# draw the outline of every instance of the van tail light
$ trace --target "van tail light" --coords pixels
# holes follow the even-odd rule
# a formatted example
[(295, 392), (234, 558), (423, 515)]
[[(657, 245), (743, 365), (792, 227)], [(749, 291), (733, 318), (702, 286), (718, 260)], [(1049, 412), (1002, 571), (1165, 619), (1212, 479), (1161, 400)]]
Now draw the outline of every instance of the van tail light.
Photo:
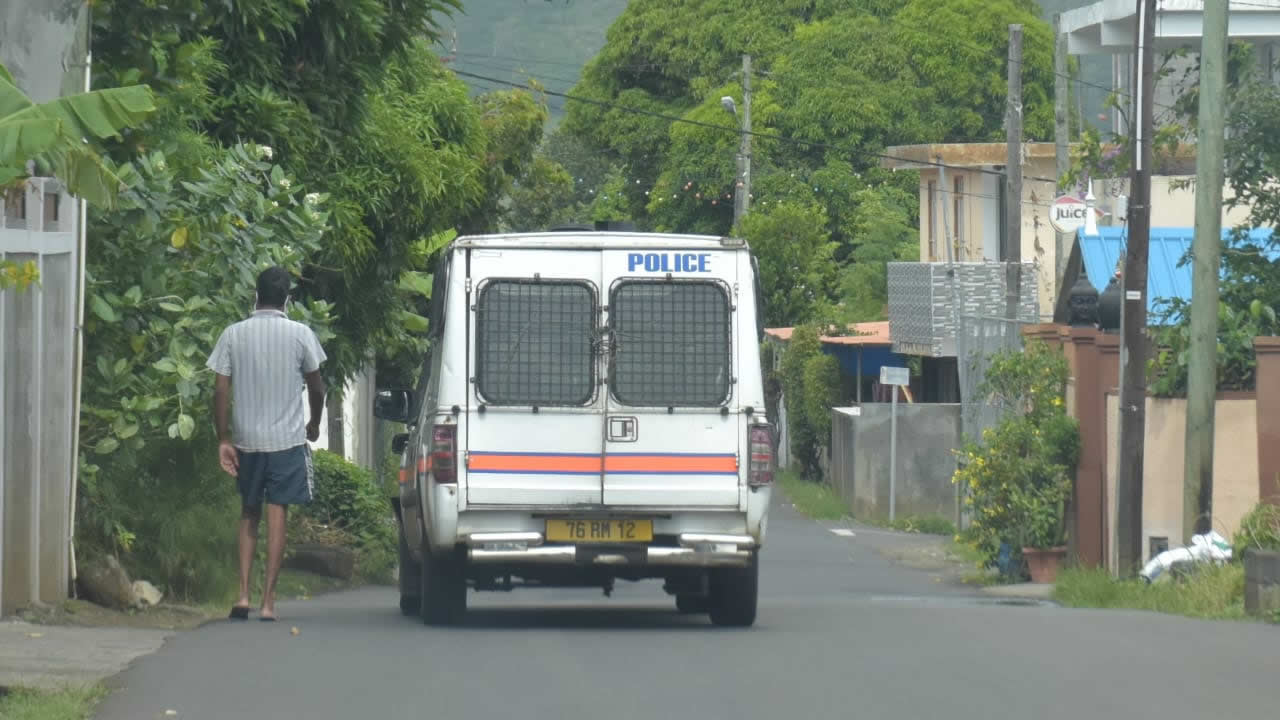
[(429, 468), (433, 474), (436, 483), (443, 484), (453, 484), (457, 483), (456, 444), (456, 425), (435, 425), (433, 429)]
[(749, 485), (754, 486), (761, 486), (771, 484), (774, 479), (774, 456), (771, 427), (765, 425), (752, 425), (750, 429), (750, 442)]

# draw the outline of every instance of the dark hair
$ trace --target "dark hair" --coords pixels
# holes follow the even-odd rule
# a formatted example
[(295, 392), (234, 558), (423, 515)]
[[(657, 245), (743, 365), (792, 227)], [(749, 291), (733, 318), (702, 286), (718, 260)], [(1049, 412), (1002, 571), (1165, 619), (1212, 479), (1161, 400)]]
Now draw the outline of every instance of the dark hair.
[(274, 266), (266, 269), (259, 274), (257, 281), (258, 304), (265, 307), (283, 307), (290, 292), (292, 284), (291, 277), (287, 270), (279, 266)]

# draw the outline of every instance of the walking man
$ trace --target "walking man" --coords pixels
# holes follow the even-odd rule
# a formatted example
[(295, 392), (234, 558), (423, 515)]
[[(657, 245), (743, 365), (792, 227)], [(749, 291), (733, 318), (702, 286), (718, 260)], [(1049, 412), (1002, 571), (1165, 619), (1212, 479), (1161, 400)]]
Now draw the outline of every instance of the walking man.
[[(267, 506), (268, 554), (260, 617), (262, 621), (275, 621), (275, 588), (283, 557), (288, 506), (309, 503), (313, 498), (311, 453), (307, 441), (318, 440), (325, 390), (319, 369), (326, 356), (314, 332), (306, 326), (288, 319), (284, 311), (290, 293), (291, 276), (279, 266), (266, 269), (258, 276), (256, 309), (249, 318), (227, 327), (220, 336), (206, 364), (215, 374), (215, 419), (219, 442), (219, 459), (222, 469), (236, 478), (243, 503), (239, 528), (239, 597), (229, 616), (234, 619), (247, 619), (250, 607), (250, 578), (264, 498)], [(302, 391), (305, 382), (310, 409), (309, 421), (304, 421)]]

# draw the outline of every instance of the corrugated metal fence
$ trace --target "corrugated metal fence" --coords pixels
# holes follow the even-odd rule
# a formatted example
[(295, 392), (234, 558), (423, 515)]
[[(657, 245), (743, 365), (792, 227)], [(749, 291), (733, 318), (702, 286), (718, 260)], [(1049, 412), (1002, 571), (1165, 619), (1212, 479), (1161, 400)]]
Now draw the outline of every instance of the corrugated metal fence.
[(1023, 346), (1023, 328), (1027, 322), (999, 317), (972, 315), (963, 315), (961, 319), (958, 351), (961, 401), (962, 405), (962, 429), (964, 436), (975, 441), (981, 438), (983, 430), (994, 427), (1002, 419), (1001, 410), (990, 405), (980, 391), (993, 356), (1005, 350), (1021, 350)]

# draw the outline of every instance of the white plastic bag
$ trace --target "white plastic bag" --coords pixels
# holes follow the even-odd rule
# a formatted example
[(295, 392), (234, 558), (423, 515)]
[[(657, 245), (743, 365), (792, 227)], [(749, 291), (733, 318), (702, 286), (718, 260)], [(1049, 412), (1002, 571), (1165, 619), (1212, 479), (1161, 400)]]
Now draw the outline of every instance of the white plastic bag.
[(1171, 549), (1161, 553), (1149, 561), (1139, 575), (1148, 583), (1153, 582), (1164, 572), (1175, 566), (1201, 562), (1210, 562), (1221, 564), (1230, 560), (1232, 556), (1232, 548), (1228, 541), (1216, 531), (1193, 536), (1191, 546)]

